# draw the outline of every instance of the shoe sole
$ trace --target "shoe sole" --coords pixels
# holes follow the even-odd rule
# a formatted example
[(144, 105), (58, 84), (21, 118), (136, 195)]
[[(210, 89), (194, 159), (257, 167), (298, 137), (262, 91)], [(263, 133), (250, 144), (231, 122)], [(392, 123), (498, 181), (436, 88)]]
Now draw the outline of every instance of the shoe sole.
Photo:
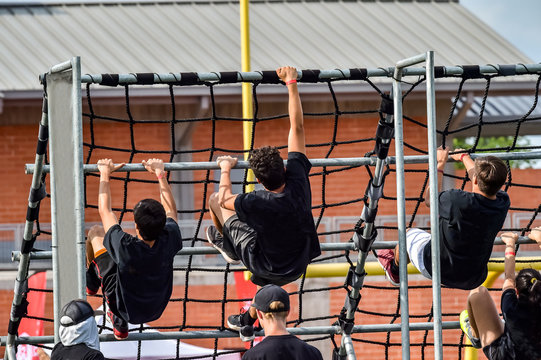
[(240, 260), (234, 260), (228, 256), (226, 252), (225, 252), (219, 247), (213, 244), (211, 240), (209, 239), (211, 238), (209, 234), (209, 228), (207, 228), (206, 233), (207, 240), (215, 249), (219, 251), (225, 260), (229, 263), (235, 265), (240, 264)]
[(246, 342), (250, 342), (254, 340), (255, 338), (255, 336), (249, 337), (244, 337), (239, 331), (239, 334), (241, 341)]
[(241, 327), (234, 325), (229, 322), (229, 321), (228, 319), (227, 324), (229, 328), (230, 329), (235, 331), (239, 331), (240, 333)]

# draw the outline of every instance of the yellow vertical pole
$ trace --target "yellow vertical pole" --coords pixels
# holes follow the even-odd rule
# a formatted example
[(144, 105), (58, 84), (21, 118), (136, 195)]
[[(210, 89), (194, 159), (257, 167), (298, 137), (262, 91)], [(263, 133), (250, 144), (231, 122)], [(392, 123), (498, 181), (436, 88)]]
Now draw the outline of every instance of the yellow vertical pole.
[[(251, 71), (250, 57), (249, 10), (249, 0), (240, 0), (240, 21), (241, 43), (241, 68), (242, 72), (247, 72)], [(246, 119), (243, 122), (243, 145), (245, 150), (249, 150), (251, 145), (253, 135), (252, 130), (253, 109), (252, 84), (247, 82), (242, 82), (242, 99), (243, 119)], [(248, 170), (247, 179), (249, 182), (253, 182), (255, 178), (252, 170)], [(249, 184), (246, 188), (246, 192), (254, 191), (254, 186)], [(244, 155), (244, 159), (248, 160), (248, 151)]]
[[(486, 279), (482, 285), (488, 288), (492, 287), (492, 286), (497, 278), (502, 274), (502, 271), (489, 271)], [(465, 348), (465, 360), (477, 360), (478, 358), (478, 352), (479, 350), (472, 347), (469, 347)], [(466, 338), (466, 343), (471, 345), (470, 340)]]

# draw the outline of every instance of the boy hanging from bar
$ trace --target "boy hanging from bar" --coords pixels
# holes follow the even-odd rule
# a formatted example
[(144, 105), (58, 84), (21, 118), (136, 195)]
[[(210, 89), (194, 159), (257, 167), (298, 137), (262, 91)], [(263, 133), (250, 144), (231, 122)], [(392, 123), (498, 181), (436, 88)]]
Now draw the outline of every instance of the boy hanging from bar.
[[(479, 157), (475, 161), (462, 149), (457, 149), (451, 157), (457, 161), (462, 161), (471, 180), (471, 192), (455, 189), (439, 192), (440, 267), (441, 271), (441, 283), (449, 287), (467, 290), (475, 289), (484, 282), (488, 273), (487, 266), (492, 250), (495, 237), (502, 227), (506, 218), (510, 203), (507, 193), (500, 190), (507, 178), (507, 167), (503, 161), (493, 156)], [(397, 244), (395, 251), (389, 249), (377, 251), (378, 260), (386, 272), (387, 279), (395, 286), (399, 286), (399, 261), (411, 261), (421, 274), (430, 279), (432, 274), (431, 251), (431, 234), (418, 228), (409, 228), (406, 233), (407, 253), (403, 257)], [(443, 171), (449, 155), (449, 149), (437, 149), (437, 167), (439, 185), (441, 189)], [(425, 204), (431, 206), (428, 186), (425, 195)]]
[[(227, 155), (218, 157), (217, 162), (221, 169), (219, 192), (212, 194), (209, 199), (210, 214), (215, 225), (207, 228), (207, 239), (224, 257), (230, 263), (242, 262), (252, 273), (252, 282), (259, 286), (270, 284), (281, 286), (296, 280), (303, 274), (310, 261), (321, 254), (320, 247), (311, 210), (311, 190), (308, 174), (312, 166), (306, 155), (302, 107), (297, 86), (297, 70), (292, 67), (281, 67), (276, 70), (278, 76), (287, 85), (289, 96), (289, 109), (290, 127), (288, 139), (288, 160), (285, 168), (279, 150), (275, 147), (267, 146), (253, 150), (250, 154), (249, 163), (258, 181), (265, 189), (243, 194), (233, 194), (230, 176), (230, 172), (238, 160)], [(239, 331), (244, 327), (251, 327), (257, 318), (255, 308), (251, 307), (245, 314), (228, 316), (228, 326), (232, 329)], [(241, 331), (241, 338), (246, 341), (253, 338), (249, 330), (246, 337)]]
[(139, 324), (155, 320), (160, 317), (168, 303), (172, 292), (173, 270), (173, 259), (182, 246), (182, 240), (177, 220), (177, 208), (161, 159), (151, 159), (142, 162), (147, 171), (155, 175), (158, 179), (160, 202), (153, 199), (144, 199), (138, 202), (133, 210), (136, 236), (127, 233), (122, 230), (111, 207), (110, 180), (111, 173), (121, 168), (124, 164), (115, 165), (111, 159), (103, 159), (98, 161), (100, 177), (98, 207), (103, 227), (96, 225), (90, 229), (87, 239), (87, 293), (91, 295), (96, 293), (100, 286), (109, 308), (107, 315), (113, 325), (113, 332), (116, 339), (120, 340), (128, 337), (128, 323)]

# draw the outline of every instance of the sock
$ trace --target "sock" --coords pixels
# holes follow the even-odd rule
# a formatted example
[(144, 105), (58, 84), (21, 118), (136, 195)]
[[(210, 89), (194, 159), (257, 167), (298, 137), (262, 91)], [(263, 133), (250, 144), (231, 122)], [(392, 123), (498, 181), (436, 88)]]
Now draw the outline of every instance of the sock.
[(399, 267), (394, 260), (391, 263), (390, 269), (393, 274), (399, 274)]
[(246, 311), (242, 316), (242, 324), (245, 325), (252, 325), (255, 323), (256, 319), (252, 318), (250, 315), (249, 311)]

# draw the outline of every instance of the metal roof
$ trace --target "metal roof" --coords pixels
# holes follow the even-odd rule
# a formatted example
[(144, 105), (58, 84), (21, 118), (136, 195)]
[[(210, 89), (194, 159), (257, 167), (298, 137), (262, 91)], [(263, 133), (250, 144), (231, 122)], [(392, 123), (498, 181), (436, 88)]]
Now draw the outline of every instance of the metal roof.
[[(45, 72), (53, 65), (77, 55), (81, 56), (83, 73), (171, 72), (190, 71), (219, 71), (240, 70), (239, 1), (93, 1), (66, 2), (50, 1), (40, 5), (35, 2), (0, 3), (0, 91), (40, 89), (38, 74)], [(399, 60), (431, 49), (435, 50), (437, 65), (532, 63), (530, 59), (505, 40), (456, 1), (397, 1), (340, 0), (272, 1), (253, 1), (250, 5), (252, 70), (268, 70), (287, 64), (306, 69), (326, 69), (360, 67), (374, 68), (392, 66)]]

